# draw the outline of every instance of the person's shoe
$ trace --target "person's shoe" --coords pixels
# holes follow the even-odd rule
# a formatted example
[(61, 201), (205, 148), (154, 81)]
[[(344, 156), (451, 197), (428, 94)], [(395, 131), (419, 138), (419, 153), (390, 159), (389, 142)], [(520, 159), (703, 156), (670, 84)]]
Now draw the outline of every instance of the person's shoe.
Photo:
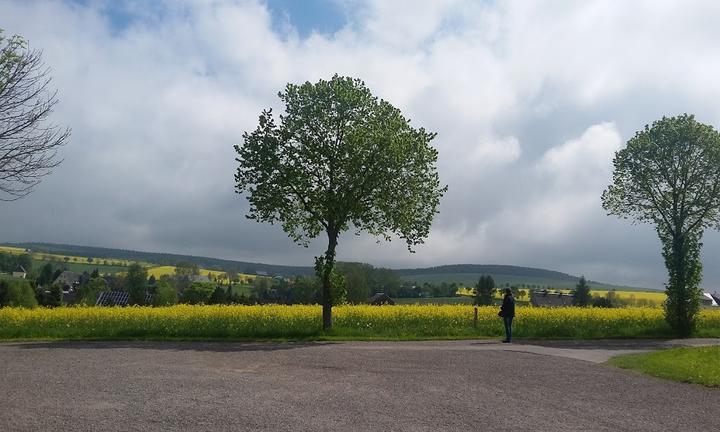
[(509, 340), (503, 340), (502, 343), (511, 343), (511, 341)]

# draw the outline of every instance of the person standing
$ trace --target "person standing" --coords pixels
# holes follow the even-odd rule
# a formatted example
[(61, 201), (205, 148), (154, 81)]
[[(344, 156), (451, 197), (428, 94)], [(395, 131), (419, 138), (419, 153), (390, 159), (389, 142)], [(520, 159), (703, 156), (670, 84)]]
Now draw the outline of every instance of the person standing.
[(510, 288), (505, 288), (505, 293), (499, 314), (498, 315), (503, 318), (505, 330), (506, 338), (501, 342), (506, 343), (510, 343), (512, 338), (512, 322), (515, 315), (515, 301)]

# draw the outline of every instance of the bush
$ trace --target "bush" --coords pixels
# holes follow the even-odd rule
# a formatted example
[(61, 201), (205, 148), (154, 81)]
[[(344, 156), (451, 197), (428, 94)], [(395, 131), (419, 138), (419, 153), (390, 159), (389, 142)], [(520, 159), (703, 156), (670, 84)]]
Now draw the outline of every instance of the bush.
[(95, 305), (101, 292), (105, 291), (107, 288), (105, 280), (101, 278), (94, 278), (96, 279), (91, 279), (85, 283), (80, 285), (75, 289), (76, 293), (75, 303), (85, 305), (91, 306)]
[(30, 308), (35, 307), (38, 305), (34, 290), (28, 281), (23, 279), (17, 279), (15, 280), (4, 280), (0, 281), (0, 306), (23, 307)]
[[(218, 285), (213, 292), (209, 300), (209, 304), (229, 304), (228, 298), (228, 294), (225, 289)], [(227, 289), (230, 290), (230, 288)]]
[(194, 282), (187, 288), (185, 290), (183, 294), (183, 302), (189, 304), (208, 304), (211, 296), (215, 289), (215, 284), (207, 282)]
[(59, 284), (54, 284), (47, 288), (40, 286), (36, 288), (35, 293), (36, 299), (39, 305), (43, 306), (56, 307), (62, 305), (63, 295), (62, 286)]
[(155, 293), (153, 299), (153, 306), (169, 306), (177, 304), (178, 300), (178, 296), (176, 288), (172, 284), (168, 279), (162, 279), (156, 283)]

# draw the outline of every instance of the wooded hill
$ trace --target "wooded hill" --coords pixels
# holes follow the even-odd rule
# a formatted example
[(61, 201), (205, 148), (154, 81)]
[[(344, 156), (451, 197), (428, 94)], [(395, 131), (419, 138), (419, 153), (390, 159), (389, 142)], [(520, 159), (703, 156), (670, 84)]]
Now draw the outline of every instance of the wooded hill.
[[(419, 284), (428, 283), (455, 282), (467, 286), (474, 286), (481, 275), (491, 275), (499, 287), (506, 284), (522, 286), (522, 285), (534, 288), (551, 287), (569, 289), (574, 288), (580, 277), (560, 272), (536, 268), (506, 265), (456, 264), (425, 268), (409, 269), (399, 269), (395, 270), (402, 280), (415, 282)], [(587, 281), (593, 288), (607, 290), (613, 289), (626, 291), (647, 290), (643, 288), (620, 286), (594, 281)]]
[[(288, 266), (230, 260), (197, 256), (84, 246), (33, 242), (26, 243), (8, 243), (7, 246), (28, 249), (33, 252), (80, 256), (89, 256), (111, 260), (133, 260), (158, 265), (175, 265), (180, 262), (185, 262), (195, 264), (202, 268), (221, 271), (234, 271), (240, 273), (254, 274), (258, 272), (265, 272), (269, 275), (282, 275), (286, 276), (303, 275), (314, 275), (314, 269), (310, 266)], [(456, 264), (424, 268), (406, 269), (396, 269), (392, 270), (403, 280), (420, 284), (427, 283), (439, 284), (443, 282), (474, 286), (480, 275), (491, 274), (498, 285), (510, 284), (542, 287), (573, 288), (580, 277), (560, 272), (536, 268), (506, 265)], [(641, 290), (647, 289), (612, 285), (595, 281), (588, 281), (592, 287), (598, 289)]]

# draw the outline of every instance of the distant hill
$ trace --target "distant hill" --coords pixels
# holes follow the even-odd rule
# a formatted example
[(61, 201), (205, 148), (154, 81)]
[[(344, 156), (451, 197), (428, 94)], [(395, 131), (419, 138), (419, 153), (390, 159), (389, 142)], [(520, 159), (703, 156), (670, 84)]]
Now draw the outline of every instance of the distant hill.
[[(427, 283), (455, 282), (468, 286), (474, 286), (481, 275), (491, 275), (499, 287), (504, 284), (562, 288), (571, 289), (578, 283), (579, 277), (556, 271), (536, 268), (506, 265), (455, 264), (427, 268), (405, 269), (398, 269), (394, 271), (404, 280), (420, 283)], [(648, 289), (644, 288), (614, 285), (595, 281), (588, 281), (592, 288), (604, 290), (645, 291)]]
[[(106, 248), (48, 243), (29, 242), (25, 243), (8, 243), (7, 246), (29, 249), (33, 252), (92, 257), (107, 259), (140, 261), (156, 265), (174, 265), (180, 262), (189, 262), (205, 269), (253, 274), (259, 271), (272, 275), (314, 275), (314, 269), (309, 266), (288, 266), (238, 261), (207, 257)], [(579, 277), (556, 271), (535, 268), (507, 265), (456, 264), (425, 268), (405, 269), (393, 269), (402, 279), (421, 284), (426, 282), (430, 283), (455, 282), (468, 286), (473, 286), (481, 275), (491, 274), (498, 285), (510, 284), (515, 285), (543, 286), (561, 288), (573, 288), (577, 283)], [(638, 290), (643, 291), (648, 289), (613, 285), (589, 280), (590, 285), (596, 289)]]
[(48, 243), (29, 242), (27, 243), (8, 243), (4, 245), (32, 250), (34, 252), (81, 256), (89, 256), (106, 259), (122, 259), (146, 262), (157, 265), (175, 265), (180, 262), (187, 262), (195, 264), (204, 269), (253, 274), (259, 271), (279, 275), (314, 275), (314, 269), (310, 267), (276, 265), (259, 263), (237, 261), (206, 257), (164, 253), (145, 252), (130, 250)]

